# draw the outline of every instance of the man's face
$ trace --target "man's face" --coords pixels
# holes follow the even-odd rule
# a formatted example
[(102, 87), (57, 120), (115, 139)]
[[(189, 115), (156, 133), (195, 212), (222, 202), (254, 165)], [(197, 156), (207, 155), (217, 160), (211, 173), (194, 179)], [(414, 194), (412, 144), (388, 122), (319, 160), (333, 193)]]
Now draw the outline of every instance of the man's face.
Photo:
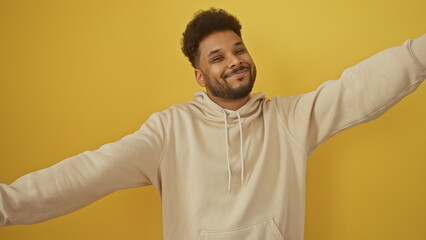
[(198, 65), (195, 71), (196, 79), (200, 86), (206, 87), (207, 93), (222, 99), (238, 99), (243, 98), (249, 95), (253, 87), (256, 76), (256, 68), (253, 61), (240, 37), (231, 30), (226, 30), (213, 33), (204, 38), (200, 43), (199, 48), (200, 56)]

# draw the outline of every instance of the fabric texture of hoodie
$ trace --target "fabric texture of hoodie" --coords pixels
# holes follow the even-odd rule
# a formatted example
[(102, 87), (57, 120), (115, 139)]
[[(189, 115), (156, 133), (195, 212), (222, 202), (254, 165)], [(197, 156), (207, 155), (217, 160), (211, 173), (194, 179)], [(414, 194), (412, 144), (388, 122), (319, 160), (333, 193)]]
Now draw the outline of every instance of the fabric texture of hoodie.
[(83, 207), (117, 190), (154, 184), (160, 195), (163, 215), (163, 239), (226, 240), (244, 239), (249, 240), (302, 240), (304, 232), (305, 200), (305, 173), (308, 156), (325, 140), (345, 129), (377, 118), (404, 97), (415, 90), (426, 79), (426, 34), (415, 40), (408, 40), (401, 46), (387, 49), (344, 71), (340, 79), (327, 81), (311, 92), (295, 96), (266, 98), (262, 93), (252, 94), (248, 102), (238, 110), (230, 114), (211, 100), (203, 91), (197, 91), (193, 100), (188, 103), (176, 104), (161, 112), (155, 113), (135, 133), (128, 135), (116, 142), (106, 144), (94, 151), (87, 151), (64, 160), (51, 167), (25, 175), (9, 185), (0, 184), (0, 226), (19, 224), (32, 224), (63, 215)]

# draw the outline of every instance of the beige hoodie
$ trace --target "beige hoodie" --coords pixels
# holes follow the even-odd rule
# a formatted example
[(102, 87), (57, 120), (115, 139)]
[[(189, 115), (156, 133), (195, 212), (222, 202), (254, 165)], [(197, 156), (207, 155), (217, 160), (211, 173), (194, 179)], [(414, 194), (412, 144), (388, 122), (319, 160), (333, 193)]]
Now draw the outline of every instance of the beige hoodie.
[(203, 92), (197, 91), (192, 102), (175, 105), (162, 112), (153, 114), (138, 131), (116, 142), (107, 144), (94, 151), (87, 151), (58, 163), (52, 167), (25, 175), (10, 185), (0, 184), (0, 226), (16, 224), (32, 224), (59, 216), (81, 208), (117, 190), (153, 184), (158, 190), (162, 203), (164, 239), (231, 240), (239, 239), (252, 240), (302, 240), (304, 231), (305, 189), (305, 172), (307, 158), (322, 142), (341, 131), (356, 125), (376, 118), (418, 87), (426, 77), (426, 35), (414, 41), (408, 39), (402, 47), (390, 48), (344, 71), (340, 79), (325, 82), (315, 91), (297, 96), (266, 98), (261, 93), (253, 94), (248, 102), (235, 112), (229, 115)]

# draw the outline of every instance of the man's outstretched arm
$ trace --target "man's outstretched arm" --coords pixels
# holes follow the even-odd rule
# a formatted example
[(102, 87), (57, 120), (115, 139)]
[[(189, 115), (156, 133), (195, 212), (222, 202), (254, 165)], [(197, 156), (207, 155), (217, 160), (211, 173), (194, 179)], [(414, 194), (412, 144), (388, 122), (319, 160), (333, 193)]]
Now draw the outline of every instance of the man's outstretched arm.
[(380, 116), (406, 96), (415, 90), (426, 79), (426, 34), (416, 40), (406, 40), (402, 46), (394, 47), (384, 50), (352, 67), (345, 70), (339, 80), (331, 80), (324, 83), (313, 92), (285, 98), (279, 97), (275, 98), (284, 123), (296, 140), (305, 147), (308, 155), (312, 153), (322, 142), (334, 135), (358, 124), (370, 121)]
[(163, 147), (164, 133), (160, 114), (153, 114), (139, 130), (113, 143), (106, 144), (94, 151), (87, 151), (64, 160), (48, 168), (27, 174), (18, 179), (9, 185), (0, 184), (0, 226), (37, 223), (66, 214), (81, 208), (117, 190), (155, 184), (155, 175)]

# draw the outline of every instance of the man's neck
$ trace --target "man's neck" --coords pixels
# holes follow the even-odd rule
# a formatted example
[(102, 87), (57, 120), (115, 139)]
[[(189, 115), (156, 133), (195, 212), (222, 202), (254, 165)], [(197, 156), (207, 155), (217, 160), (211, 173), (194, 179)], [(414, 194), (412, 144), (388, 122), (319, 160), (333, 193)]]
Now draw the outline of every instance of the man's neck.
[(239, 109), (241, 107), (250, 99), (250, 95), (247, 95), (246, 97), (238, 99), (225, 99), (214, 96), (211, 93), (207, 92), (207, 94), (211, 100), (220, 106), (225, 109), (232, 110), (234, 111)]

